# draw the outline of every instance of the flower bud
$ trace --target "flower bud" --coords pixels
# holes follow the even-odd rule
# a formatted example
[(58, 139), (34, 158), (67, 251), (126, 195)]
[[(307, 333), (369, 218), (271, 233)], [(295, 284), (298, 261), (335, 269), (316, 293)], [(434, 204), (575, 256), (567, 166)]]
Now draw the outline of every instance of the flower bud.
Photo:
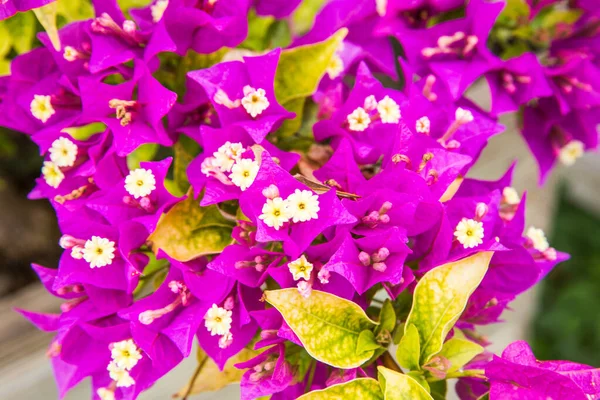
[(475, 214), (476, 220), (480, 221), (484, 218), (487, 213), (489, 209), (488, 207), (485, 203), (479, 202), (476, 206)]
[(361, 251), (358, 256), (360, 262), (365, 266), (367, 266), (371, 264), (371, 259), (369, 254), (363, 251)]
[(263, 188), (262, 194), (268, 199), (274, 199), (280, 196), (280, 194), (279, 190), (276, 185), (271, 184), (271, 185), (264, 189)]

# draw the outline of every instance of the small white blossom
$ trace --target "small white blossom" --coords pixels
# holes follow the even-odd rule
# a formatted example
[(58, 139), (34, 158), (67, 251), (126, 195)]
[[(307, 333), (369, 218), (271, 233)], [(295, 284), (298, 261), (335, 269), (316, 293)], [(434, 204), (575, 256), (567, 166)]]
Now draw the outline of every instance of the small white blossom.
[(64, 47), (63, 58), (67, 61), (72, 62), (77, 60), (78, 56), (78, 51), (74, 48), (71, 46), (66, 46)]
[(30, 102), (30, 110), (32, 115), (43, 123), (45, 123), (49, 120), (51, 116), (55, 114), (55, 111), (51, 103), (51, 96), (47, 95), (34, 95), (34, 99)]
[(386, 15), (387, 10), (387, 6), (388, 0), (375, 0), (376, 4), (376, 11), (378, 15), (382, 17)]
[(558, 156), (559, 160), (563, 165), (570, 166), (574, 164), (578, 158), (579, 158), (583, 155), (585, 150), (584, 145), (581, 141), (577, 140), (572, 140), (561, 148)]
[(169, 0), (158, 0), (150, 7), (151, 9), (151, 13), (153, 22), (157, 23), (161, 20), (165, 12), (165, 11), (169, 4)]
[(372, 111), (376, 109), (378, 104), (378, 103), (374, 95), (370, 95), (366, 98), (365, 99), (363, 107), (366, 111)]
[(429, 134), (430, 132), (430, 121), (428, 117), (427, 116), (423, 116), (416, 121), (416, 131), (420, 133)]
[(310, 276), (313, 269), (313, 264), (307, 261), (305, 255), (302, 255), (301, 257), (289, 263), (288, 262), (288, 267), (295, 281), (300, 280), (298, 279), (310, 280)]
[(49, 150), (51, 160), (56, 166), (61, 167), (70, 167), (74, 165), (77, 155), (78, 149), (77, 145), (67, 138), (61, 137), (55, 140), (54, 140)]
[(110, 372), (109, 373), (110, 378), (116, 382), (116, 387), (129, 387), (135, 384), (134, 378), (132, 378), (127, 370), (118, 366), (115, 361), (111, 361), (106, 369)]
[(154, 175), (150, 169), (137, 168), (129, 173), (125, 180), (125, 184), (124, 186), (127, 192), (136, 199), (142, 197), (150, 195), (156, 188), (156, 181)]
[(115, 257), (115, 243), (107, 239), (96, 236), (92, 236), (92, 239), (87, 240), (82, 251), (84, 260), (89, 263), (91, 268), (98, 268), (110, 265)]
[(228, 141), (220, 147), (217, 151), (212, 154), (215, 160), (213, 163), (218, 166), (221, 171), (226, 172), (230, 172), (236, 160), (240, 159), (245, 150), (244, 146), (240, 143), (232, 143)]
[(63, 173), (58, 166), (54, 163), (50, 161), (45, 161), (41, 171), (44, 179), (47, 184), (53, 188), (57, 188), (64, 179), (65, 177)]
[(256, 161), (249, 159), (241, 159), (236, 162), (233, 166), (231, 170), (230, 178), (234, 184), (238, 186), (244, 192), (254, 181), (258, 173), (259, 169), (259, 165)]
[(347, 116), (347, 120), (349, 125), (349, 129), (353, 131), (364, 131), (370, 124), (371, 120), (368, 114), (362, 107), (357, 107), (351, 114)]
[(343, 61), (337, 54), (334, 54), (331, 59), (329, 64), (326, 69), (326, 73), (327, 73), (330, 79), (334, 79), (340, 76), (344, 70), (344, 66)]
[(398, 123), (401, 117), (400, 109), (397, 103), (393, 99), (386, 95), (383, 99), (378, 102), (377, 106), (377, 110), (381, 118), (382, 123)]
[(229, 332), (231, 328), (232, 318), (232, 311), (226, 309), (213, 304), (211, 308), (207, 311), (204, 317), (205, 321), (205, 326), (212, 336), (219, 335), (225, 335)]
[(302, 190), (296, 189), (295, 192), (288, 196), (287, 201), (293, 223), (303, 222), (318, 218), (318, 212), (320, 209), (318, 196), (309, 190)]
[(484, 232), (484, 228), (482, 222), (473, 219), (469, 219), (463, 218), (457, 225), (455, 230), (454, 235), (461, 244), (466, 248), (473, 248), (483, 243)]
[(545, 251), (549, 248), (549, 244), (547, 239), (543, 230), (532, 226), (527, 230), (526, 235), (531, 241), (535, 249), (541, 252)]
[(455, 112), (455, 117), (456, 121), (461, 122), (459, 123), (465, 124), (473, 121), (474, 118), (471, 112), (471, 111), (458, 107)]
[(503, 188), (503, 192), (502, 193), (504, 202), (507, 204), (512, 205), (516, 205), (520, 203), (520, 197), (517, 191), (512, 187), (508, 186)]
[(132, 339), (129, 339), (118, 342), (112, 344), (111, 352), (111, 356), (112, 360), (116, 363), (118, 367), (128, 370), (131, 370), (138, 362), (142, 357), (141, 353)]
[(275, 229), (278, 230), (282, 227), (284, 223), (288, 222), (292, 215), (287, 201), (282, 199), (281, 197), (277, 197), (273, 199), (267, 199), (265, 203), (262, 208), (262, 213), (259, 217), (259, 219), (263, 220), (266, 225)]
[(259, 115), (268, 108), (270, 104), (266, 96), (265, 90), (261, 88), (255, 89), (249, 86), (245, 86), (243, 90), (244, 90), (244, 96), (241, 101), (242, 105), (248, 114), (249, 114), (254, 118)]
[(225, 334), (219, 339), (218, 345), (219, 343), (219, 348), (224, 349), (230, 346), (233, 341), (233, 336), (231, 332), (229, 332)]
[(110, 390), (111, 389), (104, 387), (102, 387), (97, 389), (96, 393), (100, 399), (101, 400), (115, 400), (115, 398), (114, 391)]

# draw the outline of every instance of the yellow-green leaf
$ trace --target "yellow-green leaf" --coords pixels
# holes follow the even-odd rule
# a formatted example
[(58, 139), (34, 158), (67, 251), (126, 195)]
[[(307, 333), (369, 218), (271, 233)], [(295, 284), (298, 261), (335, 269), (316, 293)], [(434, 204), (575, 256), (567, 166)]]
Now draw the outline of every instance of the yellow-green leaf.
[(334, 400), (349, 399), (372, 400), (383, 400), (383, 396), (379, 385), (377, 381), (371, 378), (359, 378), (347, 382), (331, 386), (325, 389), (312, 391), (299, 397), (298, 400)]
[(406, 322), (405, 335), (410, 324), (414, 324), (420, 334), (420, 359), (421, 365), (426, 363), (430, 358), (441, 350), (446, 337), (462, 313), (470, 296), (480, 283), (486, 273), (493, 252), (480, 252), (469, 257), (434, 268), (425, 274), (418, 283), (415, 289), (413, 305)]
[(287, 323), (298, 337), (309, 354), (314, 358), (329, 365), (339, 368), (347, 369), (357, 367), (369, 360), (374, 353), (374, 349), (358, 353), (357, 348), (360, 333), (365, 330), (371, 330), (376, 327), (377, 323), (369, 319), (362, 308), (355, 303), (329, 293), (313, 290), (308, 298), (303, 297), (296, 288), (291, 288), (264, 292), (265, 299), (279, 311)]
[(292, 16), (293, 24), (294, 34), (299, 36), (309, 31), (313, 26), (316, 15), (319, 11), (325, 2), (325, 0), (303, 0), (300, 5), (294, 12)]
[(200, 364), (204, 363), (199, 373), (196, 377), (190, 389), (191, 382), (185, 385), (174, 397), (177, 398), (183, 397), (186, 393), (191, 395), (211, 391), (217, 391), (230, 384), (236, 383), (240, 382), (245, 370), (234, 367), (235, 364), (247, 361), (261, 352), (251, 349), (245, 348), (234, 356), (228, 359), (223, 370), (219, 370), (218, 366), (199, 348), (197, 357)]
[(57, 2), (53, 2), (45, 5), (41, 7), (33, 9), (33, 11), (38, 20), (48, 35), (51, 42), (55, 50), (58, 51), (61, 49), (61, 46), (56, 23), (57, 11), (58, 7)]
[(152, 243), (152, 249), (156, 254), (160, 248), (174, 259), (181, 261), (188, 261), (200, 256), (219, 253), (232, 242), (231, 235), (234, 223), (222, 216), (216, 205), (201, 207), (198, 201), (194, 199), (192, 194), (188, 192), (188, 197), (176, 205), (161, 218), (154, 232), (150, 235), (149, 239)]
[(420, 360), (420, 350), (419, 333), (415, 325), (411, 324), (406, 329), (405, 333), (400, 342), (397, 349), (396, 356), (399, 364), (404, 368), (411, 370), (416, 370), (420, 369), (419, 358)]
[(363, 330), (359, 335), (356, 352), (360, 354), (372, 350), (376, 350), (382, 347), (376, 340), (373, 331), (369, 330)]
[(389, 369), (379, 365), (378, 369), (379, 381), (383, 391), (385, 400), (433, 400), (431, 396), (416, 380), (409, 376)]
[(127, 156), (127, 164), (129, 169), (132, 170), (139, 168), (141, 162), (149, 161), (153, 159), (157, 152), (159, 148), (159, 144), (150, 143), (146, 143), (139, 146), (132, 152)]
[(444, 357), (449, 360), (451, 364), (448, 373), (457, 371), (479, 354), (483, 352), (483, 347), (478, 344), (468, 340), (455, 337), (445, 342), (439, 355)]
[[(19, 54), (21, 54), (31, 50), (35, 33), (35, 18), (33, 14), (29, 12), (18, 13), (2, 22), (8, 32), (7, 36), (0, 36), (3, 38), (0, 42), (5, 41), (11, 44), (15, 51)], [(0, 47), (4, 47), (1, 44)]]
[(70, 127), (62, 129), (61, 132), (69, 134), (72, 137), (77, 140), (84, 141), (90, 138), (93, 134), (104, 132), (106, 129), (106, 124), (99, 122), (95, 122), (82, 126), (74, 127)]
[(187, 176), (187, 167), (193, 159), (200, 151), (200, 146), (193, 140), (187, 136), (182, 134), (179, 139), (175, 144), (173, 148), (174, 154), (174, 165), (173, 174), (174, 180), (178, 187), (182, 192), (186, 192), (190, 186)]

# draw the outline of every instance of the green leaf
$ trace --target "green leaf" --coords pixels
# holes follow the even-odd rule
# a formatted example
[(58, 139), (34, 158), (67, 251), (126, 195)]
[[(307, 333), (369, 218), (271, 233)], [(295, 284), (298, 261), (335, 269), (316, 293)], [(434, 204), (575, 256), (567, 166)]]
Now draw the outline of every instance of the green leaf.
[(174, 180), (180, 190), (185, 193), (189, 189), (190, 185), (188, 180), (186, 171), (188, 166), (195, 156), (196, 157), (200, 151), (200, 146), (192, 139), (187, 136), (182, 134), (179, 139), (175, 144), (173, 149), (174, 151), (174, 167), (173, 172)]
[(95, 122), (87, 125), (75, 127), (70, 127), (62, 129), (61, 132), (69, 134), (73, 138), (77, 140), (84, 141), (88, 140), (92, 136), (97, 133), (105, 132), (106, 128), (106, 125), (100, 122)]
[(262, 51), (267, 48), (268, 32), (270, 28), (275, 22), (275, 18), (271, 16), (258, 16), (252, 8), (248, 15), (248, 33), (246, 39), (238, 46), (241, 48), (257, 51)]
[(293, 26), (293, 33), (296, 35), (301, 35), (309, 31), (313, 26), (316, 15), (320, 10), (325, 2), (325, 0), (303, 0), (300, 5), (294, 12), (292, 16)]
[(434, 268), (423, 276), (415, 288), (413, 306), (406, 322), (405, 335), (410, 324), (414, 324), (419, 333), (421, 347), (420, 363), (424, 364), (434, 355), (438, 353), (442, 348), (445, 338), (460, 316), (466, 306), (468, 299), (480, 283), (486, 272), (493, 252), (480, 252), (469, 257)]
[(359, 337), (363, 330), (372, 330), (378, 324), (368, 318), (362, 308), (353, 302), (328, 293), (314, 290), (308, 298), (303, 297), (296, 288), (291, 288), (264, 292), (264, 298), (282, 314), (286, 322), (298, 337), (309, 354), (316, 359), (331, 366), (346, 369), (358, 367), (372, 357), (374, 350), (357, 353)]
[(384, 400), (433, 400), (431, 396), (416, 380), (409, 376), (389, 369), (379, 365), (378, 369), (379, 381), (384, 394)]
[(41, 7), (33, 9), (33, 11), (38, 20), (48, 35), (51, 42), (55, 50), (58, 51), (61, 49), (61, 45), (59, 37), (58, 32), (56, 21), (57, 15), (57, 2), (53, 2), (45, 5)]
[(343, 383), (330, 386), (325, 389), (312, 391), (301, 396), (296, 400), (329, 400), (350, 399), (373, 400), (383, 400), (383, 396), (379, 385), (377, 381), (371, 378), (358, 378), (353, 380)]
[(35, 28), (36, 26), (34, 14), (28, 12), (24, 13), (18, 13), (3, 22), (9, 34), (10, 38), (9, 42), (17, 53), (21, 54), (31, 50), (34, 37), (35, 37)]
[(369, 330), (363, 330), (359, 335), (358, 339), (356, 352), (358, 354), (381, 348), (380, 344), (376, 340), (373, 331)]
[(406, 373), (406, 375), (410, 376), (412, 378), (429, 393), (430, 393), (430, 386), (423, 373), (424, 372), (418, 371), (411, 371)]
[(396, 315), (392, 304), (390, 300), (386, 299), (382, 306), (379, 316), (379, 321), (378, 319), (380, 325), (376, 328), (375, 333), (378, 334), (382, 332), (387, 331), (390, 335), (396, 326)]
[(298, 131), (301, 125), (305, 98), (313, 94), (331, 61), (333, 56), (347, 33), (347, 29), (342, 28), (325, 41), (289, 49), (282, 51), (278, 64), (274, 83), (275, 95), (279, 103), (288, 110), (296, 113), (296, 117), (290, 121), (286, 121), (279, 131), (284, 137)]
[(444, 400), (446, 399), (447, 391), (447, 381), (445, 380), (440, 380), (438, 381), (431, 382), (429, 383), (430, 389), (430, 393), (434, 400)]
[(399, 364), (404, 368), (411, 370), (420, 370), (420, 344), (419, 333), (414, 324), (409, 324), (405, 330), (404, 337), (403, 335), (397, 348), (396, 357)]
[(58, 7), (58, 14), (62, 15), (68, 21), (84, 20), (86, 19), (93, 18), (94, 14), (93, 8), (91, 4), (88, 0), (69, 0), (67, 1), (57, 1)]
[(131, 153), (127, 157), (127, 164), (129, 169), (132, 170), (136, 169), (140, 167), (140, 162), (143, 162), (152, 160), (156, 154), (159, 148), (158, 144), (151, 143), (147, 143), (139, 146)]
[(453, 338), (445, 342), (439, 355), (444, 357), (450, 361), (451, 365), (448, 373), (457, 371), (479, 354), (483, 352), (483, 347), (478, 344), (468, 340), (454, 337)]
[(222, 372), (213, 360), (199, 348), (197, 354), (198, 363), (201, 365), (200, 371), (193, 381), (189, 382), (177, 393), (172, 397), (177, 398), (184, 397), (186, 394), (191, 395), (211, 391), (216, 391), (221, 389), (230, 384), (236, 383), (240, 382), (245, 370), (236, 368), (234, 365), (238, 363), (244, 362), (254, 357), (261, 352), (248, 348), (243, 348), (239, 353), (228, 359)]
[(160, 219), (155, 231), (150, 235), (149, 239), (152, 243), (152, 248), (156, 255), (160, 248), (171, 257), (179, 261), (188, 261), (197, 257), (221, 252), (224, 248), (232, 242), (231, 235), (234, 223), (222, 216), (216, 205), (201, 207), (198, 201), (194, 199), (192, 194), (188, 192), (188, 197), (176, 205)]

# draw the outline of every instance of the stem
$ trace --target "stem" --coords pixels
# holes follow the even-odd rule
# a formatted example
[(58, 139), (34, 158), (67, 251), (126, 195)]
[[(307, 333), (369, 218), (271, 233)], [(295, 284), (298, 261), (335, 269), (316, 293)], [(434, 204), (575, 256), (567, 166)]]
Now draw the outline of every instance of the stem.
[(381, 360), (382, 362), (385, 367), (395, 371), (403, 374), (403, 372), (400, 367), (393, 358), (389, 352), (390, 351), (387, 351), (382, 355)]
[(304, 393), (306, 393), (310, 391), (314, 377), (317, 364), (317, 362), (315, 361), (313, 361), (310, 368), (309, 375), (307, 383), (305, 387)]
[(209, 358), (206, 354), (206, 357), (199, 364), (194, 373), (194, 374), (191, 379), (187, 389), (182, 399), (183, 400), (187, 400), (189, 395), (190, 395), (195, 382), (204, 366), (208, 360)]

